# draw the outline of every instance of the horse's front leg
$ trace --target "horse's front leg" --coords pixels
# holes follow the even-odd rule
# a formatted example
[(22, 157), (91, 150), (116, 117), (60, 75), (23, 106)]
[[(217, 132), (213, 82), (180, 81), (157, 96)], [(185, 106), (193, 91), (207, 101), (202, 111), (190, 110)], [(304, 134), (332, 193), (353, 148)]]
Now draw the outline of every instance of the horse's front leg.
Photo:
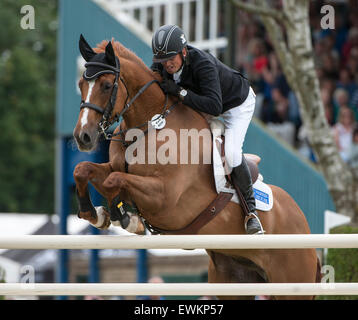
[(103, 183), (110, 173), (113, 171), (110, 163), (105, 163), (99, 164), (86, 161), (76, 165), (73, 175), (76, 183), (76, 194), (79, 205), (79, 212), (78, 216), (83, 219), (87, 220), (95, 227), (101, 229), (107, 229), (110, 224), (110, 216), (103, 206), (94, 207), (90, 198), (88, 187), (88, 182), (91, 182), (97, 191), (103, 196), (107, 198), (108, 195), (103, 187)]

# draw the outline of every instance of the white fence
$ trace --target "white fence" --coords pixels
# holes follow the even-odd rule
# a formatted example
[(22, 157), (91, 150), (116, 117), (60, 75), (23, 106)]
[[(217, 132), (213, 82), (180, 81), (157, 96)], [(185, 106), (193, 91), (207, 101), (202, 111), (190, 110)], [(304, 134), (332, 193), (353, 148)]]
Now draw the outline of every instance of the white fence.
[(299, 234), (295, 235), (281, 234), (270, 234), (262, 236), (242, 235), (161, 235), (149, 236), (125, 235), (121, 236), (93, 235), (35, 235), (13, 236), (0, 237), (0, 249), (179, 249), (285, 249), (290, 248), (294, 249), (305, 248), (358, 248), (358, 234)]
[(190, 44), (203, 50), (207, 50), (211, 53), (216, 56), (218, 49), (227, 47), (227, 38), (221, 35), (220, 24), (222, 24), (219, 7), (223, 0), (92, 0), (117, 19), (121, 23), (130, 29), (149, 45), (151, 45), (151, 34), (162, 25), (167, 24), (177, 24), (182, 28), (189, 40)]
[[(193, 249), (203, 248), (210, 249), (248, 249), (319, 248), (358, 248), (358, 234), (329, 234), (321, 235), (317, 234), (305, 235), (275, 235), (258, 236), (246, 235), (193, 235), (122, 236), (84, 235), (77, 236), (63, 235), (37, 235), (6, 237), (0, 237), (0, 248), (9, 249), (150, 249), (174, 249), (178, 248)], [(28, 283), (6, 283), (0, 285), (0, 295), (246, 295), (358, 295), (358, 283), (266, 283), (262, 284), (232, 283), (219, 283), (215, 284), (197, 283), (153, 284), (127, 283), (80, 284), (74, 283), (60, 284)]]

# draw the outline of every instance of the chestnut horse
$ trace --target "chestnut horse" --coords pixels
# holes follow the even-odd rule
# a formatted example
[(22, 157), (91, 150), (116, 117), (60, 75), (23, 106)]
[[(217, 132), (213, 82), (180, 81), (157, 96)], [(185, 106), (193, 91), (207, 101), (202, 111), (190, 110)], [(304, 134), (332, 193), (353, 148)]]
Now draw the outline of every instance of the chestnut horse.
[[(98, 192), (105, 197), (110, 207), (122, 201), (136, 206), (141, 216), (152, 226), (167, 230), (178, 230), (190, 224), (217, 196), (214, 180), (212, 164), (203, 162), (202, 157), (205, 151), (211, 151), (212, 143), (201, 142), (197, 151), (201, 160), (197, 163), (184, 164), (173, 162), (165, 163), (133, 163), (126, 165), (126, 152), (127, 144), (122, 141), (126, 129), (143, 127), (144, 135), (136, 140), (139, 146), (134, 153), (146, 146), (146, 160), (151, 156), (150, 152), (156, 152), (162, 147), (176, 142), (159, 136), (161, 130), (154, 130), (156, 137), (156, 148), (151, 151), (149, 147), (148, 121), (165, 110), (171, 109), (165, 115), (165, 128), (169, 128), (179, 136), (180, 129), (210, 130), (208, 121), (199, 113), (170, 97), (166, 97), (157, 83), (160, 79), (132, 52), (116, 41), (104, 41), (95, 48), (91, 48), (81, 35), (80, 50), (83, 57), (88, 62), (86, 72), (91, 68), (95, 68), (79, 81), (82, 100), (79, 118), (73, 133), (79, 149), (87, 152), (96, 149), (99, 138), (121, 114), (123, 120), (120, 127), (115, 129), (110, 146), (108, 163), (81, 162), (75, 167), (74, 174), (80, 207), (79, 217), (87, 220), (96, 227), (107, 228), (111, 222), (115, 225), (119, 223), (103, 208), (93, 208), (88, 193), (88, 182), (92, 183)], [(206, 250), (209, 256), (208, 281), (217, 283), (248, 282), (295, 283), (311, 283), (320, 281), (320, 266), (315, 249), (292, 249), (250, 250)], [(267, 234), (309, 234), (310, 230), (304, 215), (292, 197), (279, 187), (271, 185), (275, 202), (270, 212), (257, 212)], [(229, 202), (217, 216), (199, 230), (198, 234), (246, 234), (244, 227), (244, 219), (241, 207), (233, 202)], [(129, 231), (140, 235), (144, 229), (141, 220), (132, 215)], [(271, 298), (284, 299), (312, 299), (312, 296), (277, 296)], [(179, 158), (180, 147), (174, 146), (178, 153), (173, 156)], [(222, 297), (237, 299), (254, 297)], [(190, 144), (187, 151), (190, 159), (191, 151)]]

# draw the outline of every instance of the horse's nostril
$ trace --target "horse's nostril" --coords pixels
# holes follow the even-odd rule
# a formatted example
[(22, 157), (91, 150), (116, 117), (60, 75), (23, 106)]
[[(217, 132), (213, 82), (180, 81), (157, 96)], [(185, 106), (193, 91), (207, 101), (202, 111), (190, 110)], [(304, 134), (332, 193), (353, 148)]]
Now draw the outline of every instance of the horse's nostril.
[(82, 139), (83, 143), (88, 144), (91, 142), (91, 138), (90, 137), (87, 133), (83, 133), (82, 135)]

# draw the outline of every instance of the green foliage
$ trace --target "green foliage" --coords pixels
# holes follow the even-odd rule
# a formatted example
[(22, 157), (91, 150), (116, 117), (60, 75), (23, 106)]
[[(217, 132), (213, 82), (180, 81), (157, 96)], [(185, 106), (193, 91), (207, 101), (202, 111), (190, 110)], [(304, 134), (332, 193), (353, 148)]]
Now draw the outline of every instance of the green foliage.
[[(0, 29), (0, 130), (1, 134), (0, 143), (0, 212), (29, 212), (50, 213), (54, 212), (54, 153), (55, 119), (56, 58), (57, 14), (57, 1), (23, 0), (1, 0), (0, 20), (2, 25)], [(35, 29), (23, 30), (19, 24), (24, 15), (19, 12), (24, 5), (32, 5), (35, 10)]]
[[(6, 273), (4, 269), (0, 266), (0, 283), (5, 283), (5, 277)], [(0, 300), (4, 300), (4, 296), (0, 296)]]
[[(327, 264), (334, 267), (335, 275), (335, 282), (345, 282), (347, 283), (358, 282), (358, 249), (354, 248), (352, 249), (328, 249), (327, 260)], [(358, 233), (358, 228), (353, 227), (349, 226), (341, 226), (331, 230), (331, 233), (338, 234), (345, 234)], [(324, 299), (328, 299), (343, 300), (352, 299), (357, 300), (358, 296), (325, 296)]]

